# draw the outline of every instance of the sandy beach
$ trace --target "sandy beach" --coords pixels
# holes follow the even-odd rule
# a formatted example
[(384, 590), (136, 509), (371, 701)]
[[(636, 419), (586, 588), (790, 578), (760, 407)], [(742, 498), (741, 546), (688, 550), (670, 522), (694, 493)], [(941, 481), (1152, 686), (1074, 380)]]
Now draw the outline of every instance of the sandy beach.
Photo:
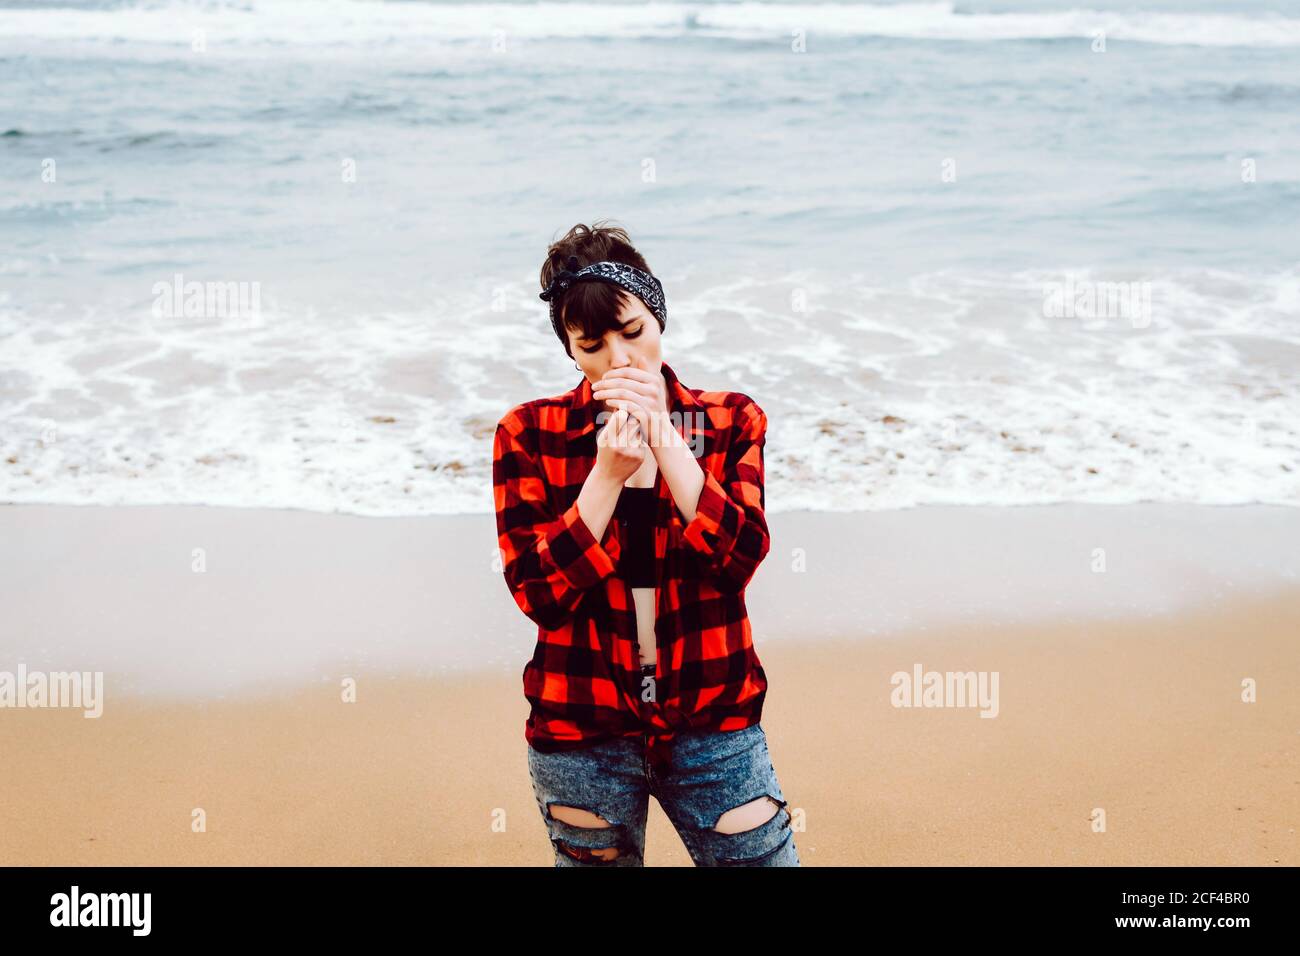
[[(506, 586), (496, 525), (544, 515), (595, 468), (580, 387), (662, 367), (699, 402), (643, 379), (596, 399), (663, 410), (734, 501), (763, 508), (772, 542), (739, 607), (673, 572), (727, 574), (758, 535), (691, 489), (697, 476), (672, 450), (642, 465), (701, 534), (658, 566), (663, 663), (699, 678), (655, 684), (660, 703), (747, 703), (735, 635), (747, 626), (768, 684), (760, 719), (803, 866), (1300, 866), (1300, 272), (1294, 232), (1300, 185), (1300, 0), (1050, 0), (481, 4), (470, 0), (0, 0), (0, 691), (0, 866), (554, 866), (555, 854), (529, 772), (523, 673), (539, 633)], [(584, 736), (575, 718), (609, 703), (599, 628), (571, 628), (538, 654), (534, 699), (554, 702), (553, 737)], [(1074, 931), (1129, 913), (1060, 892), (1053, 870), (1035, 907), (995, 887), (968, 922), (926, 892), (910, 894), (922, 927), (1024, 931), (1026, 914)], [(188, 909), (157, 896), (158, 932), (255, 925), (242, 874), (228, 903), (164, 879)], [(578, 537), (515, 546), (521, 604), (548, 598), (532, 566), (585, 584)], [(681, 836), (652, 799), (644, 863), (691, 867)], [(419, 892), (349, 906), (362, 932), (424, 914)], [(1249, 874), (1177, 888), (1167, 872), (1141, 877), (1159, 891), (1241, 890)], [(613, 622), (648, 655), (630, 589)], [(309, 921), (269, 894), (269, 921), (298, 935)], [(42, 891), (3, 924), (47, 923)], [(1234, 896), (1223, 916), (1269, 920)], [(625, 559), (647, 556), (629, 522)]]
[[(804, 865), (1300, 865), (1300, 584), (1295, 582), (1300, 511), (1280, 507), (1073, 506), (936, 509), (883, 513), (770, 515), (774, 549), (749, 589), (756, 644), (771, 683), (763, 723), (783, 789), (806, 826), (797, 836)], [(526, 772), (520, 671), (531, 650), (531, 630), (491, 566), (492, 517), (370, 519), (299, 512), (182, 507), (0, 507), (0, 600), (7, 622), (0, 638), (0, 668), (105, 670), (103, 716), (56, 708), (0, 708), (0, 748), (7, 774), (0, 796), (0, 862), (11, 865), (214, 864), (551, 865), (552, 855)], [(894, 707), (891, 674), (923, 670), (998, 673), (997, 716), (986, 720), (975, 707)], [(686, 850), (652, 800), (646, 864), (690, 866)], [(343, 679), (356, 680), (356, 703), (341, 701)], [(1242, 701), (1243, 680), (1254, 681), (1256, 701)], [(805, 571), (794, 572), (793, 549), (804, 549)], [(1106, 572), (1095, 571), (1096, 547), (1105, 549)]]

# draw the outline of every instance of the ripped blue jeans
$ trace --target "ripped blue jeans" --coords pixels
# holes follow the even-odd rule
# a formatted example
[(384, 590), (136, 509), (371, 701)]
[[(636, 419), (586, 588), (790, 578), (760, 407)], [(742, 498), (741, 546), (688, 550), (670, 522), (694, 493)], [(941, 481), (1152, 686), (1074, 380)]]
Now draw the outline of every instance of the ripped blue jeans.
[[(642, 866), (649, 796), (655, 796), (697, 866), (800, 866), (789, 810), (777, 780), (760, 723), (737, 731), (689, 731), (676, 734), (671, 741), (671, 759), (665, 768), (648, 759), (644, 736), (621, 738), (566, 752), (542, 753), (528, 746), (528, 761), (535, 795), (556, 854), (554, 866)], [(714, 829), (725, 812), (766, 795), (778, 808), (765, 823), (741, 832), (725, 833)], [(580, 826), (555, 818), (550, 811), (552, 804), (591, 812), (610, 826)]]

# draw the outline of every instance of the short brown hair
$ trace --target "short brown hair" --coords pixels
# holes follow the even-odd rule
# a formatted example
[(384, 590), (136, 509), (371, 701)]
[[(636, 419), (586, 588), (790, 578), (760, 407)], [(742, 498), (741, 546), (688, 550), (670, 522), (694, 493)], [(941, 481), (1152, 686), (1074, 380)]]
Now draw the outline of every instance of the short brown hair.
[[(545, 290), (557, 273), (567, 268), (568, 256), (576, 256), (579, 268), (600, 261), (610, 261), (630, 265), (649, 273), (650, 269), (641, 254), (634, 248), (626, 230), (601, 219), (590, 226), (580, 223), (575, 225), (561, 238), (550, 245), (540, 273), (541, 288)], [(602, 337), (606, 331), (621, 329), (617, 317), (621, 304), (631, 294), (618, 286), (605, 281), (583, 281), (575, 284), (563, 293), (557, 306), (561, 327), (557, 332), (568, 356), (573, 357), (564, 328), (572, 328), (582, 338), (593, 339)]]

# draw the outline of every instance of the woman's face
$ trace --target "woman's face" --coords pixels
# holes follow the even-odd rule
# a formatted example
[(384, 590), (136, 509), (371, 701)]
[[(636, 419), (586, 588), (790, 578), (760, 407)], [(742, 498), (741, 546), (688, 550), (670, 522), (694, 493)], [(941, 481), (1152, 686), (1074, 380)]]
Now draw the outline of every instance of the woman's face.
[[(657, 372), (661, 366), (661, 334), (658, 322), (639, 297), (627, 294), (620, 296), (621, 305), (617, 318), (622, 326), (619, 331), (607, 331), (601, 339), (581, 339), (581, 331), (566, 329), (570, 348), (579, 367), (592, 384), (598, 383), (607, 372), (613, 369), (634, 367)], [(599, 402), (604, 411), (613, 411), (606, 403)]]

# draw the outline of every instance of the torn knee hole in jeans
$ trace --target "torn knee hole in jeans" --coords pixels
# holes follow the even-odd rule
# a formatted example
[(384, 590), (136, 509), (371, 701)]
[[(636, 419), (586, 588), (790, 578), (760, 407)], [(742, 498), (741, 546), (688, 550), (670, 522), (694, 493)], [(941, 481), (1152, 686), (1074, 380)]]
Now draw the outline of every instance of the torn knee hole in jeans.
[(620, 855), (617, 847), (599, 848), (583, 847), (570, 844), (562, 840), (556, 840), (556, 844), (563, 853), (579, 862), (590, 863), (600, 863), (613, 861)]
[[(576, 828), (599, 830), (616, 828), (616, 826), (592, 811), (581, 808), (557, 804), (550, 804), (547, 809), (552, 819)], [(600, 847), (592, 847), (575, 845), (561, 839), (554, 840), (557, 847), (568, 856), (580, 862), (596, 863), (612, 861), (620, 855), (618, 846)]]
[(791, 816), (785, 803), (770, 795), (763, 795), (723, 813), (712, 829), (716, 832), (729, 835), (743, 833), (759, 828), (772, 820), (784, 808), (786, 812), (785, 826), (790, 822)]

